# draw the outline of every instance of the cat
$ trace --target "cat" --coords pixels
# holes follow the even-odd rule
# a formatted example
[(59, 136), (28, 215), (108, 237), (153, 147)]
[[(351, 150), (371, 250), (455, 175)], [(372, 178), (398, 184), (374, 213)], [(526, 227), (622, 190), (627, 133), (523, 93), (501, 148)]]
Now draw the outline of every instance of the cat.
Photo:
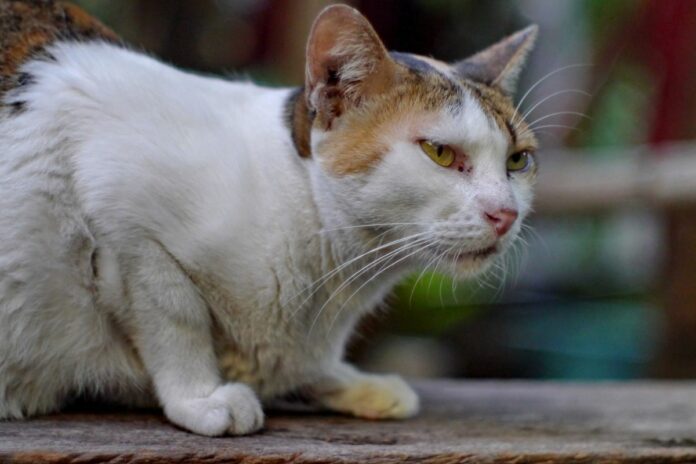
[(388, 51), (368, 21), (356, 10), (343, 4), (326, 7), (314, 21), (307, 44), (305, 84), (300, 88), (268, 88), (183, 72), (125, 46), (113, 32), (76, 7), (52, 0), (0, 1), (0, 419), (19, 419), (60, 410), (75, 395), (90, 395), (131, 406), (158, 405), (170, 421), (188, 431), (209, 436), (249, 434), (263, 427), (263, 402), (297, 391), (327, 410), (373, 419), (401, 419), (418, 413), (418, 395), (398, 376), (363, 373), (344, 361), (344, 347), (359, 319), (380, 304), (400, 278), (439, 259), (454, 277), (470, 277), (486, 270), (514, 241), (531, 207), (536, 170), (536, 139), (512, 104), (516, 80), (538, 32), (533, 25), (458, 63), (449, 64), (427, 57)]

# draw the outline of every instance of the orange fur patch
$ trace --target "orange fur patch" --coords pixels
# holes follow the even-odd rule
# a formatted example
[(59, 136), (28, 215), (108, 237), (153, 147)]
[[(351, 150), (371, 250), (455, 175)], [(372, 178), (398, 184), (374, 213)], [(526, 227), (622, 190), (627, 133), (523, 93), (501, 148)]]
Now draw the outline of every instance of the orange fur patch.
[[(508, 134), (513, 151), (525, 149), (536, 149), (537, 145), (536, 139), (529, 129), (526, 123), (516, 111), (511, 98), (496, 88), (468, 79), (461, 79), (460, 82), (473, 93), (486, 113), (494, 120), (502, 131)], [(428, 57), (417, 55), (411, 55), (416, 59), (421, 60), (446, 75), (456, 75), (456, 71), (447, 63)]]
[[(455, 83), (444, 72), (416, 73), (403, 66), (399, 66), (396, 84), (386, 91), (363, 102), (360, 106), (345, 113), (336, 128), (327, 132), (326, 137), (315, 154), (333, 174), (340, 176), (365, 172), (377, 164), (389, 149), (384, 135), (402, 129), (407, 119), (422, 120), (450, 104), (459, 104), (462, 88), (471, 93), (479, 102), (484, 111), (509, 137), (511, 152), (536, 148), (536, 139), (514, 108), (510, 99), (495, 88), (463, 79)], [(436, 69), (447, 64), (428, 59), (427, 63)]]
[(422, 76), (411, 75), (404, 67), (398, 70), (397, 78), (399, 83), (388, 90), (364, 102), (358, 107), (344, 114), (340, 123), (335, 129), (327, 132), (326, 138), (318, 149), (317, 155), (330, 171), (339, 176), (367, 171), (380, 161), (389, 148), (385, 141), (385, 135), (401, 127), (407, 118), (423, 118), (451, 102), (456, 102), (459, 97), (457, 88), (447, 83), (443, 77), (437, 74)]

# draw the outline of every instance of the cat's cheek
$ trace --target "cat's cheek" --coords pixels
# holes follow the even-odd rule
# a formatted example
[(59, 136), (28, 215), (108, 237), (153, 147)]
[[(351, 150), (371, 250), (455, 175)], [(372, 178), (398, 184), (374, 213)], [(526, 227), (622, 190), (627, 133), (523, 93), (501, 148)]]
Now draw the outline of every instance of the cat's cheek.
[[(529, 179), (525, 178), (518, 181), (512, 184), (512, 190), (519, 213), (519, 217), (517, 222), (521, 224), (529, 214), (532, 208), (534, 198), (533, 185)], [(513, 236), (517, 234), (510, 234)]]

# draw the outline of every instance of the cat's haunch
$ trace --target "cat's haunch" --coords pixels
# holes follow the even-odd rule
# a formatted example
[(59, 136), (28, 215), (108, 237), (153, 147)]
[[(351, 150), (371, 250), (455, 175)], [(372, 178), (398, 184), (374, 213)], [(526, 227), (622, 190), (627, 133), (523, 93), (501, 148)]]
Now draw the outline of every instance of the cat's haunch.
[(530, 208), (536, 171), (534, 136), (512, 103), (515, 81), (537, 34), (534, 25), (460, 62), (449, 64), (422, 56), (388, 51), (368, 21), (358, 11), (343, 5), (330, 6), (317, 17), (308, 39), (305, 85), (296, 89), (276, 89), (185, 73), (121, 45), (115, 34), (76, 8), (59, 2), (8, 1), (0, 3), (0, 300), (0, 419), (19, 419), (60, 409), (72, 395), (92, 395), (129, 405), (159, 404), (171, 421), (192, 432), (211, 436), (252, 433), (263, 426), (262, 402), (297, 390), (327, 409), (372, 419), (409, 417), (418, 411), (418, 397), (400, 377), (362, 373), (343, 361), (344, 347), (359, 318), (377, 306), (404, 275), (433, 266), (461, 278), (485, 272), (512, 245)]

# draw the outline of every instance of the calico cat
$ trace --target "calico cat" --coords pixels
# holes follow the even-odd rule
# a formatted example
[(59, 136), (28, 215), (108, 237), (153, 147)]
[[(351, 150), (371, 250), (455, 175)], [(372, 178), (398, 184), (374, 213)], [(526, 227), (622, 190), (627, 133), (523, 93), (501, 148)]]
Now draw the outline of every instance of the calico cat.
[(511, 103), (515, 82), (537, 33), (534, 25), (461, 62), (449, 64), (426, 57), (387, 51), (368, 21), (350, 6), (329, 6), (316, 18), (307, 43), (305, 85), (298, 89), (274, 89), (185, 73), (125, 47), (115, 34), (75, 7), (50, 0), (0, 1), (0, 419), (18, 419), (59, 410), (73, 395), (93, 395), (129, 405), (159, 404), (170, 421), (198, 435), (248, 434), (263, 427), (262, 401), (298, 391), (328, 409), (367, 418), (405, 418), (418, 412), (418, 397), (401, 378), (363, 373), (343, 361), (344, 346), (359, 318), (375, 307), (404, 275), (438, 260), (457, 278), (481, 273), (511, 246), (530, 207), (535, 176), (535, 138)]

